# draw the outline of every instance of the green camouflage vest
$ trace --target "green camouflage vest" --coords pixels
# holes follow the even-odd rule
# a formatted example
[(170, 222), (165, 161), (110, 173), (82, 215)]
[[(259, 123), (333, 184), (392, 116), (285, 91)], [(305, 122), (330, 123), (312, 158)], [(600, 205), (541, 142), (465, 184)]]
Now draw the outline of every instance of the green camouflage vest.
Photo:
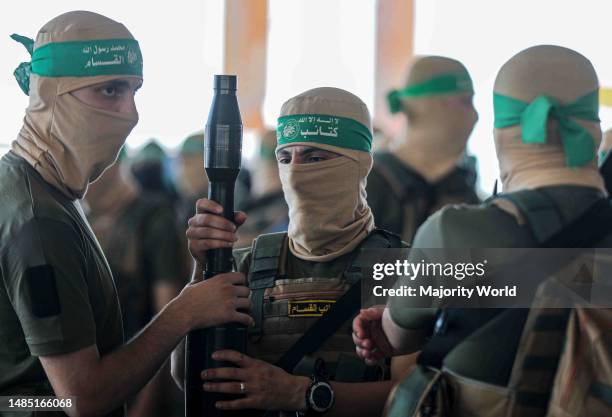
[[(317, 277), (295, 278), (286, 276), (285, 270), (288, 248), (286, 233), (274, 233), (260, 236), (253, 242), (249, 272), (249, 286), (252, 291), (252, 314), (255, 320), (255, 325), (250, 331), (249, 354), (254, 357), (274, 363), (322, 316), (326, 313), (337, 300), (354, 284), (362, 279), (362, 260), (359, 254), (361, 249), (403, 247), (403, 242), (393, 234), (377, 229), (368, 236), (354, 252), (343, 273), (336, 277)], [(382, 375), (380, 368), (368, 367), (356, 357), (354, 344), (352, 338), (351, 320), (347, 320), (336, 332), (333, 336), (325, 341), (317, 351), (305, 356), (294, 369), (294, 373), (311, 376), (313, 363), (318, 358), (325, 360), (329, 371), (336, 381), (352, 382), (381, 379)]]

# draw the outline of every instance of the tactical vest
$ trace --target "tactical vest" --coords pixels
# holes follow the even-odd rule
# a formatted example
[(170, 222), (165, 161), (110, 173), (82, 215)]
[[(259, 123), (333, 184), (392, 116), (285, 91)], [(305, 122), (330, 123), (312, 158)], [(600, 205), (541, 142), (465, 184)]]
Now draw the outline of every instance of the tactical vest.
[(392, 220), (398, 229), (393, 232), (400, 233), (401, 237), (407, 241), (411, 241), (417, 230), (428, 217), (444, 206), (450, 204), (478, 204), (480, 201), (474, 190), (476, 181), (476, 175), (475, 168), (468, 162), (463, 166), (458, 166), (446, 176), (435, 183), (430, 183), (421, 175), (403, 163), (391, 153), (381, 153), (375, 155), (375, 162), (373, 169), (385, 180), (396, 199), (400, 202), (402, 209), (401, 218)]
[[(399, 237), (376, 228), (349, 257), (343, 272), (337, 277), (317, 277), (295, 278), (286, 276), (286, 265), (288, 253), (287, 236), (286, 232), (261, 235), (253, 242), (248, 278), (251, 291), (252, 307), (251, 311), (256, 325), (250, 329), (248, 352), (251, 356), (274, 363), (299, 340), (302, 335), (333, 307), (335, 302), (341, 298), (353, 284), (359, 283), (363, 276), (362, 270), (365, 265), (360, 253), (363, 249), (386, 248), (398, 248), (404, 246)], [(318, 358), (323, 359), (333, 379), (345, 382), (353, 382), (382, 379), (384, 372), (380, 368), (368, 367), (356, 357), (352, 335), (351, 320), (348, 320), (329, 338), (323, 342), (319, 349), (306, 355), (293, 370), (294, 374), (310, 376), (313, 372), (314, 361)], [(358, 312), (359, 306), (355, 305), (353, 311)]]
[[(386, 406), (388, 417), (436, 417), (459, 416), (482, 417), (553, 417), (612, 416), (612, 346), (601, 341), (612, 343), (612, 338), (607, 335), (612, 324), (612, 312), (608, 309), (585, 310), (598, 316), (599, 320), (576, 309), (563, 308), (556, 291), (551, 291), (556, 284), (549, 280), (540, 287), (530, 309), (508, 309), (494, 312), (469, 335), (455, 338), (451, 343), (443, 339), (453, 338), (452, 334), (435, 333), (419, 357), (416, 370), (394, 388)], [(525, 217), (538, 244), (549, 242), (566, 227), (554, 203), (543, 193), (536, 190), (526, 190), (496, 197), (511, 200)], [(472, 369), (462, 369), (463, 362), (478, 363), (481, 367), (494, 366), (511, 354), (511, 366), (486, 380), (465, 374), (479, 374)], [(442, 310), (436, 326), (437, 330), (446, 328), (439, 323), (450, 319), (443, 316), (479, 315), (483, 311), (458, 309), (454, 311)], [(576, 359), (577, 346), (584, 346), (586, 341), (595, 341), (591, 357), (582, 357), (581, 366)], [(591, 324), (590, 337), (584, 337), (578, 342), (579, 327), (574, 324), (581, 318)], [(599, 364), (604, 370), (594, 371), (588, 362)], [(575, 381), (576, 374), (583, 377), (583, 381)], [(500, 348), (499, 338), (505, 342)]]

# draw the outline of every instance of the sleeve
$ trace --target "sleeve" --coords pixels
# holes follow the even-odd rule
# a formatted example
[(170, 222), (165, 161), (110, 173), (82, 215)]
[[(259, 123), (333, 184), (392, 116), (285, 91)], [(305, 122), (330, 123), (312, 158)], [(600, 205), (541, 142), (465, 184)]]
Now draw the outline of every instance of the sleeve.
[(148, 272), (153, 283), (169, 283), (176, 284), (179, 288), (184, 286), (188, 280), (182, 249), (186, 243), (180, 236), (173, 210), (169, 207), (162, 206), (154, 211), (151, 215), (149, 219), (145, 219), (144, 232), (142, 236), (145, 253), (145, 258), (149, 268)]
[(25, 224), (11, 241), (2, 257), (2, 273), (8, 296), (22, 328), (24, 336), (32, 355), (41, 356), (68, 353), (96, 344), (96, 327), (88, 291), (87, 274), (87, 263), (90, 253), (82, 236), (71, 226), (60, 221), (35, 219)]
[[(420, 334), (423, 332), (430, 333), (434, 325), (438, 309), (434, 307), (428, 307), (433, 303), (428, 298), (422, 297), (390, 297), (388, 302), (389, 314), (393, 323), (406, 330), (412, 330)], [(420, 251), (419, 248), (441, 248), (443, 243), (441, 240), (440, 229), (441, 211), (430, 217), (419, 229), (415, 237), (412, 247), (409, 251), (408, 260), (409, 263), (419, 263), (422, 259), (424, 252)], [(397, 282), (396, 286), (409, 285), (414, 287), (414, 283), (407, 283), (403, 281), (411, 278), (400, 277)]]

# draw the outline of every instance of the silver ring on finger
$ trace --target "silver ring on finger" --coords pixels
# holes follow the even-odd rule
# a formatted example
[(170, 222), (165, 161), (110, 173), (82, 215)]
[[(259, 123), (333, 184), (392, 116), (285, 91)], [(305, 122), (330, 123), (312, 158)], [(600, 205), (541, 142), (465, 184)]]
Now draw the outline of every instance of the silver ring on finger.
[(241, 394), (245, 394), (246, 392), (246, 386), (244, 382), (242, 380), (240, 383), (239, 389), (240, 387), (240, 392)]

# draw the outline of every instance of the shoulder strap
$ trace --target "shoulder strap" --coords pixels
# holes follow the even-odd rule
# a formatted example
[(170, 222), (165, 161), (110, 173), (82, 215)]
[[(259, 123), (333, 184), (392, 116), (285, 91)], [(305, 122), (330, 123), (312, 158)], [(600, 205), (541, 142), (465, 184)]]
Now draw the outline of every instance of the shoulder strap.
[(320, 318), (305, 332), (275, 364), (288, 372), (292, 372), (295, 367), (302, 359), (306, 355), (314, 352), (348, 320), (356, 314), (361, 304), (361, 284), (362, 270), (366, 265), (363, 249), (399, 247), (402, 243), (400, 238), (381, 229), (375, 229), (360, 245), (356, 250), (352, 259), (344, 273), (347, 280), (352, 285), (349, 289), (340, 299), (336, 301), (328, 312)]
[(352, 285), (361, 281), (363, 268), (367, 268), (368, 264), (364, 251), (368, 249), (385, 248), (401, 248), (407, 246), (398, 235), (376, 227), (360, 245), (354, 256), (343, 274), (347, 282)]
[(592, 247), (606, 237), (612, 234), (612, 206), (610, 200), (606, 198), (602, 198), (595, 203), (590, 207), (581, 215), (558, 232), (541, 244), (540, 247), (555, 248), (569, 247), (584, 248)]
[(281, 255), (286, 244), (287, 232), (274, 233), (261, 235), (255, 239), (252, 249), (248, 283), (251, 290), (252, 310), (255, 325), (249, 329), (249, 334), (258, 336), (262, 334), (263, 316), (263, 305), (264, 293), (267, 288), (272, 288), (279, 272)]
[(495, 197), (511, 201), (520, 211), (525, 218), (533, 234), (538, 246), (562, 229), (563, 225), (563, 221), (555, 203), (549, 196), (542, 192), (537, 190), (522, 190), (517, 192), (506, 194), (499, 194)]

